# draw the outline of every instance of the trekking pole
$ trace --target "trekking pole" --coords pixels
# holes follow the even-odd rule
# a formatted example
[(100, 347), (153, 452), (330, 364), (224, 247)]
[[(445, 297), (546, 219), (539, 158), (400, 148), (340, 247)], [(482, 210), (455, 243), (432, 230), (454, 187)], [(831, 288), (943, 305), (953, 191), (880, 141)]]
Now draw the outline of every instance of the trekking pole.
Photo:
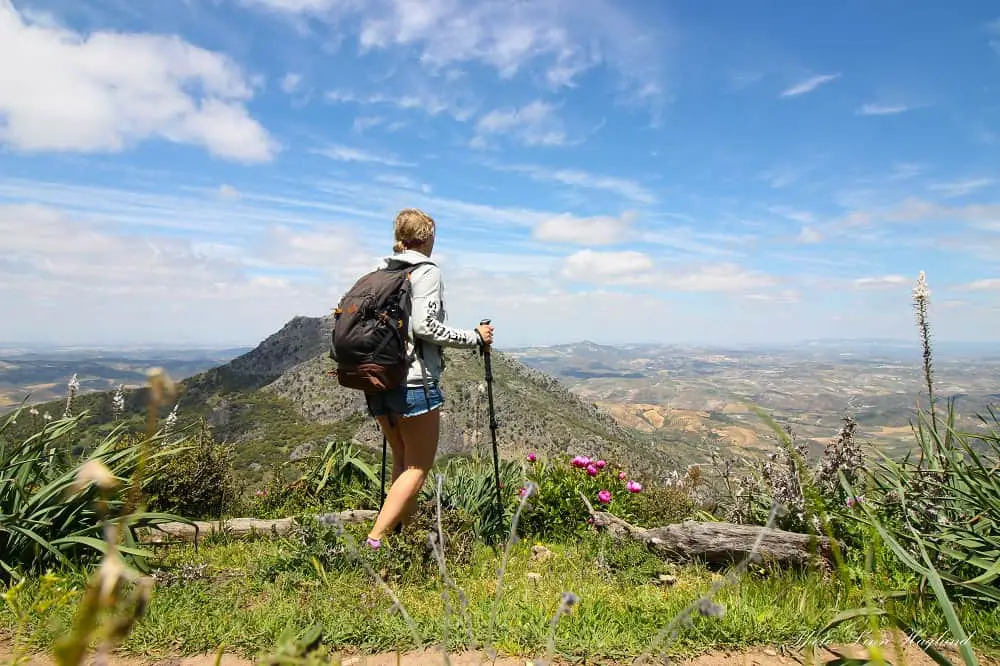
[(385, 498), (385, 478), (387, 458), (387, 438), (383, 434), (382, 451), (381, 472), (380, 476), (381, 480), (380, 499), (380, 510), (384, 504)]
[[(484, 344), (481, 349), (485, 367), (485, 377), (487, 388), (488, 402), (492, 443), (496, 497), (498, 513), (502, 529), (504, 524), (503, 504), (500, 487), (499, 462), (497, 439), (496, 433), (498, 426), (496, 421), (492, 385), (493, 380), (490, 350), (490, 345)], [(490, 325), (490, 319), (483, 319), (479, 325)]]

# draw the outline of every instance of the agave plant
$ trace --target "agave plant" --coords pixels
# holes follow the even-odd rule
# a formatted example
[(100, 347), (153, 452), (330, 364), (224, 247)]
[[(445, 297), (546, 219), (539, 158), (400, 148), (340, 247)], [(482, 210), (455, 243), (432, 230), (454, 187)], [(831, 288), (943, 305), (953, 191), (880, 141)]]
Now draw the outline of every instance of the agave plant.
[[(496, 544), (504, 538), (504, 518), (497, 509), (494, 470), (492, 461), (479, 458), (456, 457), (448, 459), (434, 475), (439, 472), (443, 477), (440, 500), (443, 509), (458, 509), (468, 514), (474, 520), (474, 528), (477, 538), (487, 543)], [(500, 461), (501, 495), (507, 508), (512, 507), (518, 499), (518, 492), (524, 479), (524, 472), (519, 463), (512, 461)], [(421, 493), (421, 501), (436, 501), (436, 492), (432, 486), (437, 484), (426, 484)]]
[(178, 448), (163, 446), (159, 434), (147, 440), (127, 435), (123, 426), (113, 429), (100, 444), (81, 458), (74, 460), (71, 455), (70, 438), (86, 413), (44, 422), (39, 430), (21, 441), (12, 441), (7, 434), (22, 410), (11, 413), (0, 427), (0, 581), (6, 582), (62, 565), (72, 567), (106, 551), (107, 543), (102, 538), (103, 520), (126, 512), (124, 542), (118, 549), (139, 568), (145, 568), (145, 562), (153, 553), (137, 548), (133, 530), (163, 522), (185, 520), (168, 514), (124, 511), (126, 498), (122, 492), (107, 497), (100, 494), (96, 483), (80, 484), (81, 470), (101, 469), (120, 482), (131, 481), (145, 444), (152, 450), (149, 460), (172, 455)]
[(342, 488), (346, 488), (356, 495), (355, 499), (368, 503), (374, 503), (377, 498), (377, 491), (380, 481), (378, 474), (361, 456), (360, 450), (349, 443), (340, 443), (330, 442), (314, 468), (306, 473), (303, 478), (308, 479), (313, 493), (319, 497), (330, 483), (336, 483)]
[(921, 543), (931, 556), (942, 578), (958, 594), (1000, 603), (1000, 419), (993, 410), (989, 411), (992, 421), (990, 432), (982, 434), (962, 433), (955, 428), (954, 403), (949, 403), (946, 418), (938, 418), (936, 427), (923, 412), (915, 432), (921, 455), (918, 461), (894, 462), (885, 455), (872, 476), (876, 489), (871, 501), (888, 520), (893, 537), (913, 555), (917, 555)]

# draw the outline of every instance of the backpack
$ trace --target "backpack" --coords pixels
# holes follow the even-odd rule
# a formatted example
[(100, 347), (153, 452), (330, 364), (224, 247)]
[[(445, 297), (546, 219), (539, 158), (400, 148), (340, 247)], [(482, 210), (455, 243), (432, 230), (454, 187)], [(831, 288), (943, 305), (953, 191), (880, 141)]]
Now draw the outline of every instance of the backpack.
[(337, 363), (336, 375), (341, 386), (373, 393), (394, 389), (404, 383), (409, 370), (410, 358), (407, 353), (407, 344), (410, 339), (411, 292), (410, 272), (422, 262), (395, 268), (380, 268), (361, 277), (345, 294), (334, 311), (334, 326), (331, 335), (330, 358)]

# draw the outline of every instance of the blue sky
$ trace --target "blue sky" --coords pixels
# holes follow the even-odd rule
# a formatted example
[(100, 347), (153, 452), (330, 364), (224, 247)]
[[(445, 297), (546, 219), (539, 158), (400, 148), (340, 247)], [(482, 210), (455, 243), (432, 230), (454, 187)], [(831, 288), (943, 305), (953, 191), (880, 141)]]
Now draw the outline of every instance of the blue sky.
[(0, 0), (0, 301), (0, 340), (93, 344), (149, 342), (253, 344), (296, 315), (326, 315), (346, 287), (391, 248), (391, 221), (398, 208), (416, 205), (436, 217), (450, 323), (471, 328), (482, 316), (493, 317), (500, 346), (580, 340), (731, 343), (835, 337), (914, 337), (910, 292), (920, 270), (928, 272), (936, 336), (951, 340), (997, 340), (1000, 315), (1000, 10), (991, 2), (938, 3), (884, 2), (796, 3), (681, 2), (397, 0), (94, 0)]

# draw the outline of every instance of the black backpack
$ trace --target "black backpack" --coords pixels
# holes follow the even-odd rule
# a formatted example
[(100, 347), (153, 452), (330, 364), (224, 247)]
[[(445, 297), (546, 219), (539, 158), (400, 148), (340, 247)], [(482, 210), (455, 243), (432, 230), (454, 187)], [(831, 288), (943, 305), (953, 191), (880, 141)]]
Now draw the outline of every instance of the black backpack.
[(346, 292), (334, 312), (334, 326), (331, 336), (330, 357), (338, 364), (335, 373), (339, 384), (345, 387), (375, 393), (393, 389), (404, 383), (409, 369), (410, 359), (407, 353), (407, 343), (410, 339), (411, 289), (410, 274), (419, 263), (395, 268), (382, 268), (364, 275)]

